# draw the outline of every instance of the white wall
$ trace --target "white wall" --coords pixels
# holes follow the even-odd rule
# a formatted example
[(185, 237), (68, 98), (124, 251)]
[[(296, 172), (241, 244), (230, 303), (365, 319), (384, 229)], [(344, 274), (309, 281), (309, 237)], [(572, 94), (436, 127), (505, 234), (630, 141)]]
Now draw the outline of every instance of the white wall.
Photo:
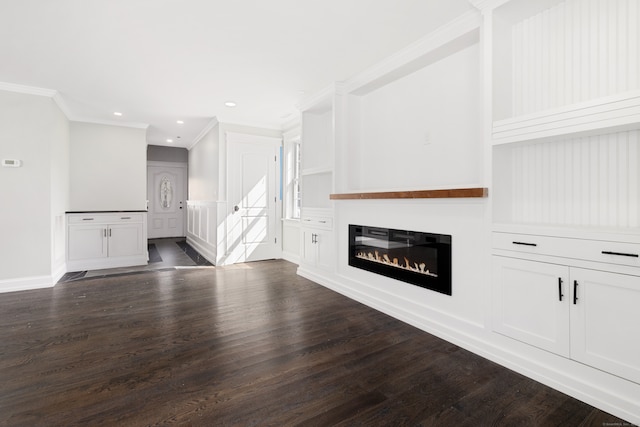
[(0, 290), (14, 290), (53, 285), (52, 266), (59, 267), (64, 257), (64, 233), (60, 234), (60, 228), (64, 226), (55, 220), (67, 209), (68, 192), (67, 187), (68, 180), (66, 155), (68, 151), (68, 122), (50, 97), (0, 91), (0, 158), (20, 159), (24, 164), (19, 168), (0, 168), (0, 194), (2, 218), (0, 222), (0, 234), (2, 241), (0, 248)]
[(70, 130), (71, 147), (70, 152), (70, 211), (79, 211), (146, 210), (146, 159), (147, 153), (146, 130), (88, 123), (72, 122)]
[(54, 111), (55, 118), (49, 137), (51, 152), (51, 176), (50, 183), (51, 205), (51, 250), (52, 254), (51, 265), (54, 283), (65, 273), (66, 249), (66, 221), (65, 213), (70, 205), (70, 186), (69, 175), (70, 165), (69, 161), (70, 151), (70, 126), (69, 122), (62, 112), (56, 107)]
[(464, 186), (477, 184), (481, 179), (483, 144), (481, 132), (479, 49), (476, 44), (361, 97), (358, 101), (360, 106), (351, 107), (360, 113), (353, 123), (360, 128), (353, 133), (359, 143), (358, 147), (350, 150), (354, 162), (360, 165), (359, 175), (356, 180), (360, 190), (424, 189), (428, 188)]
[(215, 201), (218, 199), (219, 177), (219, 170), (218, 161), (220, 147), (219, 136), (219, 125), (216, 125), (191, 148), (188, 153), (189, 175), (189, 200), (204, 200)]

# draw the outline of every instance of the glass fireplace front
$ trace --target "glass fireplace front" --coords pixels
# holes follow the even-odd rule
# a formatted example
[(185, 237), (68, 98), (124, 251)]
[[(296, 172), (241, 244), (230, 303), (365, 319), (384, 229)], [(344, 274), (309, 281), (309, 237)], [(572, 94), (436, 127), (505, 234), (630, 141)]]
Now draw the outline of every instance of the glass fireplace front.
[(451, 236), (447, 235), (356, 225), (349, 225), (349, 265), (449, 295), (452, 295), (451, 276)]

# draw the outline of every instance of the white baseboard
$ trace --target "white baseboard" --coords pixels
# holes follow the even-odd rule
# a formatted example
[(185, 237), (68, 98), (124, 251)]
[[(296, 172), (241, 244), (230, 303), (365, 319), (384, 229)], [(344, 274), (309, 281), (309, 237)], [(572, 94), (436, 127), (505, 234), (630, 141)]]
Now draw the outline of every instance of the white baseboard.
[(66, 274), (67, 270), (67, 268), (66, 263), (63, 263), (56, 268), (55, 267), (52, 276), (52, 281), (54, 285)]
[(46, 288), (50, 288), (54, 286), (55, 282), (51, 276), (34, 276), (32, 277), (27, 277), (4, 280), (0, 280), (0, 293), (13, 292)]
[(216, 248), (210, 244), (198, 238), (190, 233), (188, 233), (186, 238), (186, 242), (202, 255), (207, 260), (214, 265), (217, 265), (216, 258)]
[(282, 254), (282, 259), (298, 265), (300, 264), (300, 258), (298, 254), (283, 251)]
[(102, 269), (126, 267), (146, 265), (148, 264), (148, 260), (147, 251), (144, 254), (140, 255), (125, 257), (110, 257), (97, 259), (81, 260), (71, 260), (67, 261), (66, 267), (68, 271), (73, 271), (96, 270)]
[(545, 351), (494, 333), (481, 325), (475, 325), (445, 313), (422, 308), (418, 311), (413, 309), (411, 303), (367, 285), (339, 275), (326, 273), (303, 267), (298, 268), (299, 275), (436, 336), (528, 377), (632, 423), (640, 425), (640, 385), (566, 358), (561, 357)]

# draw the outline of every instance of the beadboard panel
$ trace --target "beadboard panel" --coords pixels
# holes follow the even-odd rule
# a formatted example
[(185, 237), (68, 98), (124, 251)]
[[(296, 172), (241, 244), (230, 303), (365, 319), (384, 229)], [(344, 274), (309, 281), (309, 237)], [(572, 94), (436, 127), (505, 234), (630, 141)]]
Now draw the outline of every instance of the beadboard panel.
[(510, 218), (502, 218), (508, 222), (551, 225), (581, 226), (628, 229), (640, 227), (638, 204), (640, 200), (640, 187), (638, 169), (640, 162), (639, 142), (640, 131), (634, 130), (609, 134), (509, 147), (506, 154), (509, 158), (508, 167), (496, 178), (511, 181), (506, 199), (510, 201)]
[(639, 67), (640, 51), (638, 28), (640, 21), (640, 6), (638, 0), (567, 0), (514, 25), (512, 29), (513, 115), (518, 116), (625, 92), (640, 89)]

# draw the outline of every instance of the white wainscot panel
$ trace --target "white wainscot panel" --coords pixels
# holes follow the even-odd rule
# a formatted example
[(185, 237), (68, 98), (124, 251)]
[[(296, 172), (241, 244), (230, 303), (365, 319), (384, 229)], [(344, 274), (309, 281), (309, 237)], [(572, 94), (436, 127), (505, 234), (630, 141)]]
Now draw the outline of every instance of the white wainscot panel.
[(187, 243), (191, 245), (209, 261), (216, 265), (216, 256), (218, 249), (216, 242), (216, 231), (217, 225), (216, 221), (217, 215), (218, 202), (214, 201), (193, 201), (189, 200), (187, 203), (187, 216), (188, 220), (187, 229)]

